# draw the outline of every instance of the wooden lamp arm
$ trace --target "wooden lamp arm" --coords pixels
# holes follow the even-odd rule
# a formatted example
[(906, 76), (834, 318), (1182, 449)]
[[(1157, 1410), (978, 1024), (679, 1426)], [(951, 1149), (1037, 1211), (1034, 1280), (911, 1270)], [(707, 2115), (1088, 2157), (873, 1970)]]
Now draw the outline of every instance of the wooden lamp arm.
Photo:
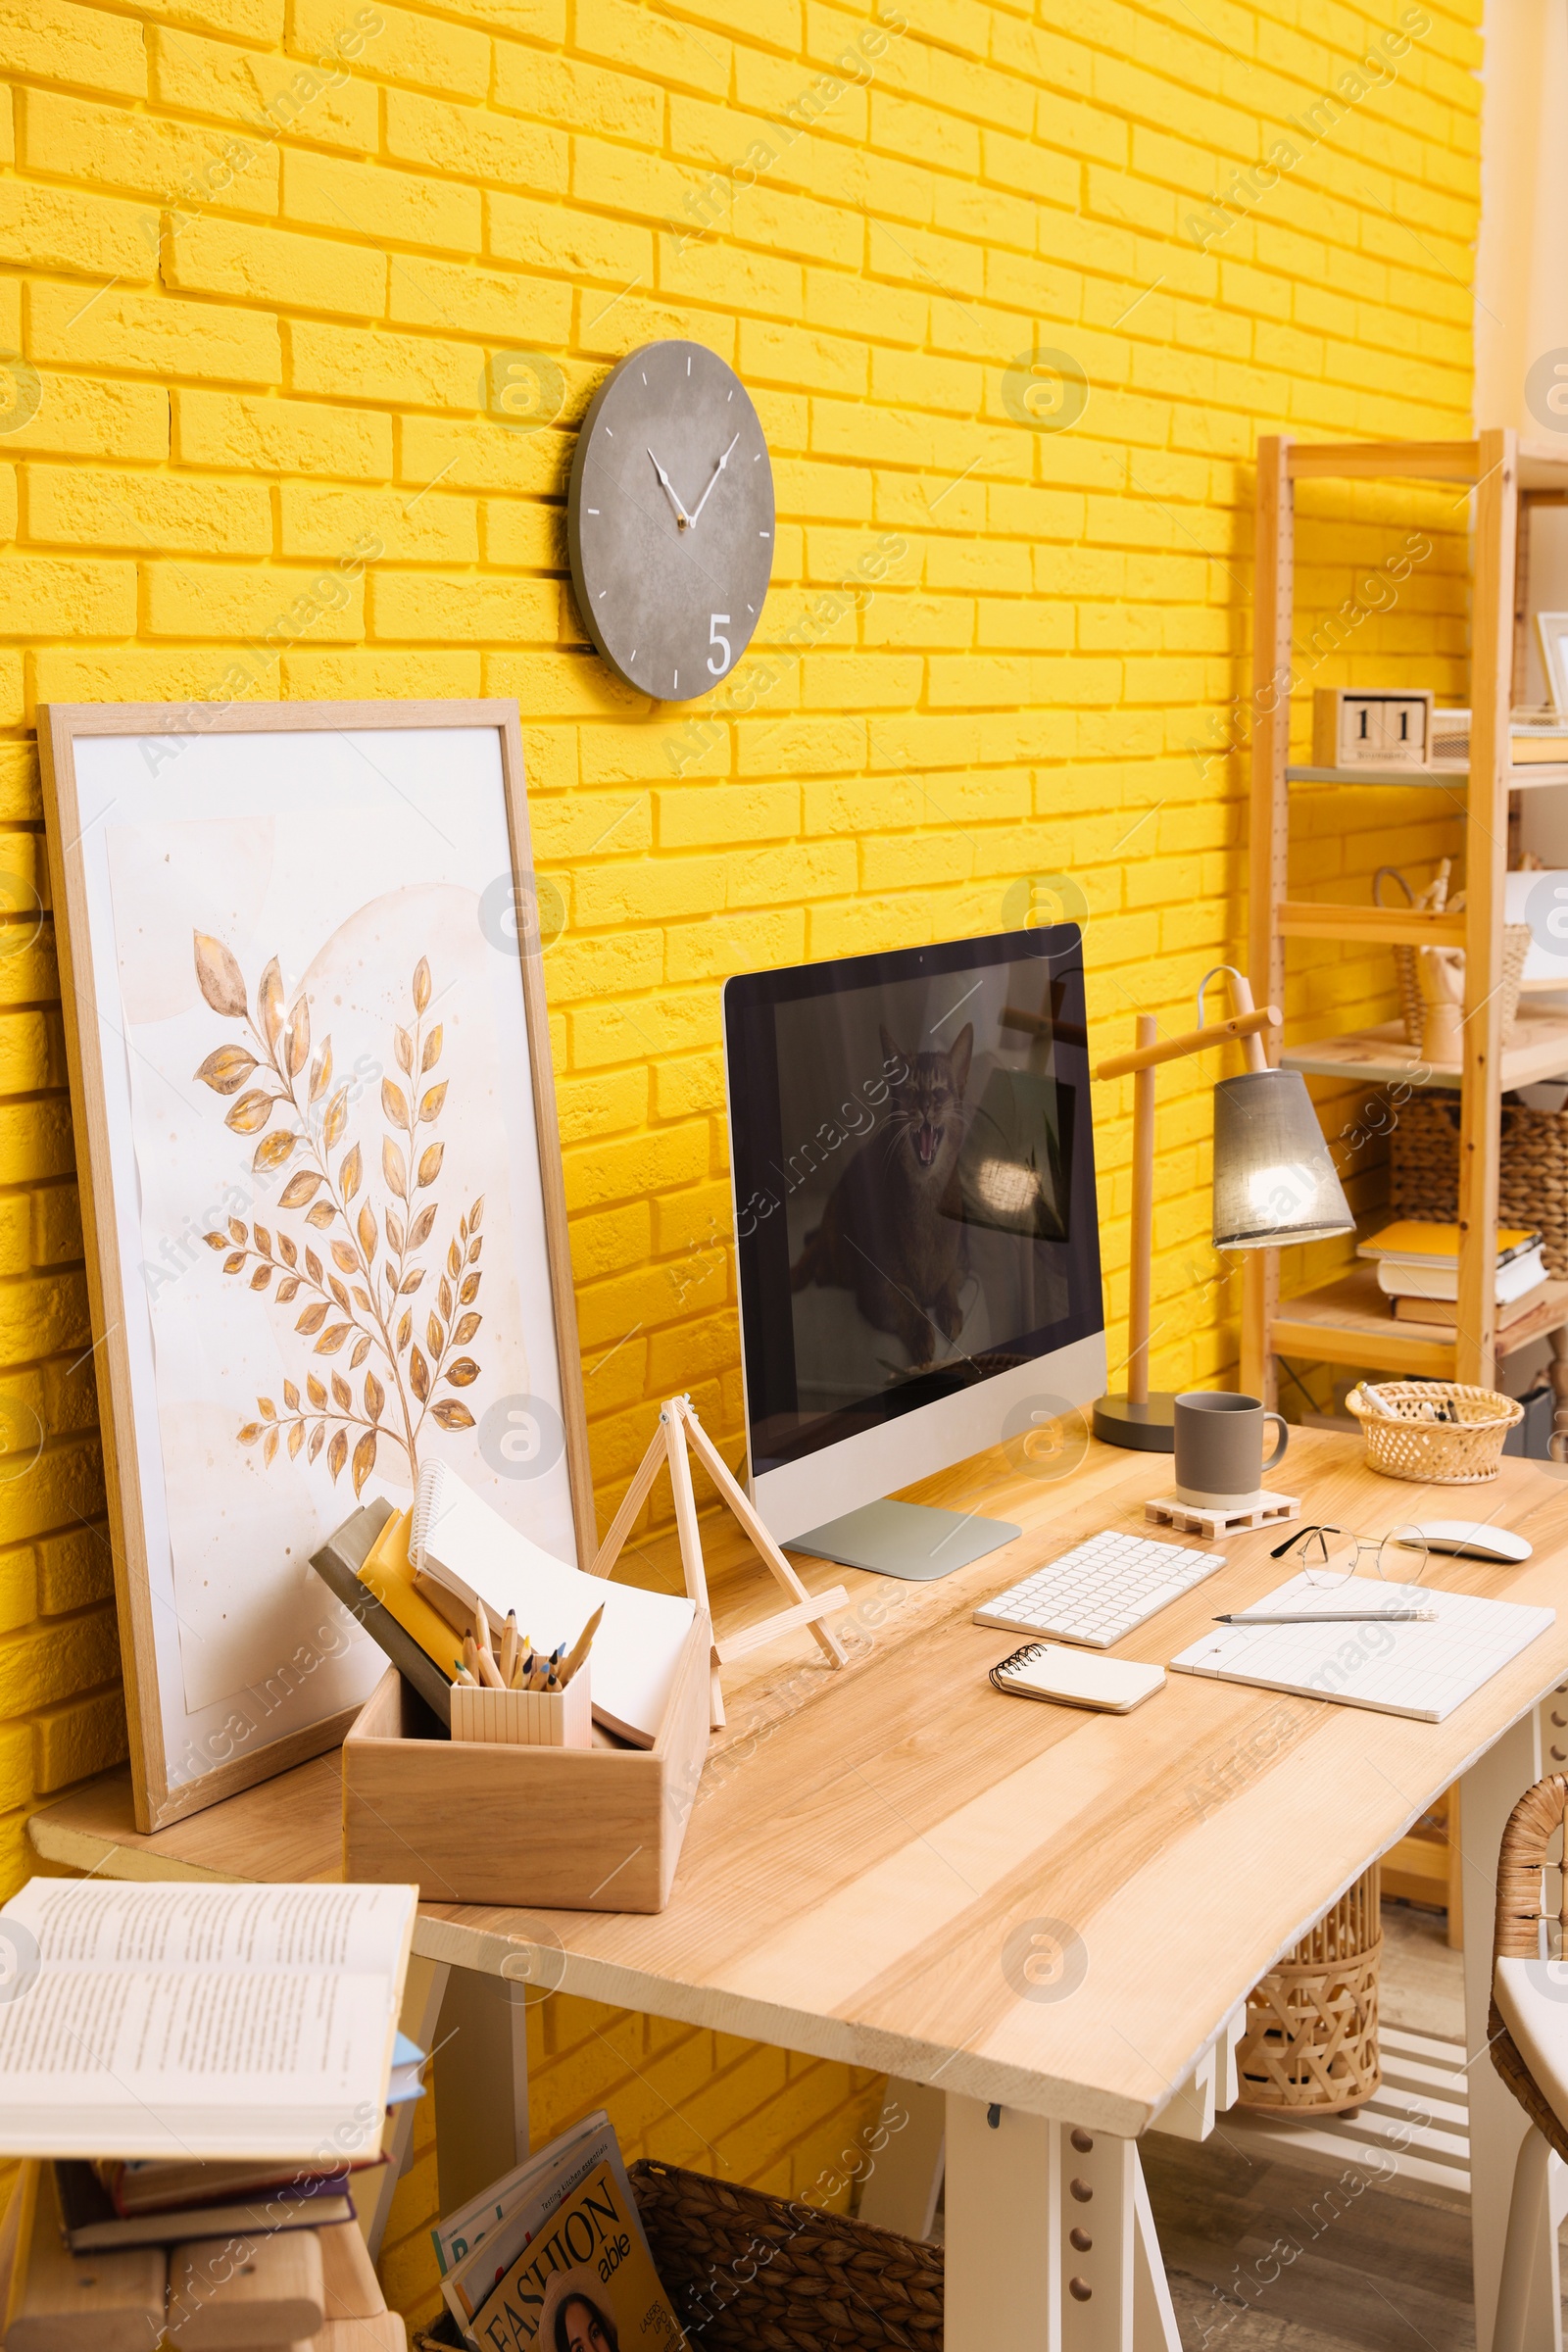
[[(1097, 1078), (1107, 1080), (1148, 1069), (1165, 1061), (1183, 1057), (1234, 1039), (1246, 1041), (1249, 1070), (1261, 1071), (1269, 1067), (1260, 1033), (1271, 1027), (1283, 1026), (1283, 1014), (1272, 1004), (1256, 1012), (1250, 981), (1237, 967), (1224, 964), (1210, 968), (1200, 984), (1198, 994), (1200, 1028), (1157, 1043), (1145, 1035), (1141, 1019), (1139, 1043), (1133, 1053), (1107, 1058), (1097, 1067)], [(1203, 995), (1209, 981), (1221, 973), (1229, 979), (1237, 1011), (1228, 1019), (1211, 1025), (1203, 1022)]]
[[(1258, 1010), (1250, 1009), (1215, 1023), (1107, 1058), (1098, 1065), (1095, 1074), (1099, 1080), (1110, 1080), (1188, 1055), (1234, 1039), (1253, 1040), (1270, 1027), (1280, 1025), (1282, 1016), (1277, 1008), (1271, 1005)], [(1251, 1067), (1266, 1067), (1266, 1060), (1259, 1046), (1255, 1062), (1250, 1052), (1249, 1060)]]

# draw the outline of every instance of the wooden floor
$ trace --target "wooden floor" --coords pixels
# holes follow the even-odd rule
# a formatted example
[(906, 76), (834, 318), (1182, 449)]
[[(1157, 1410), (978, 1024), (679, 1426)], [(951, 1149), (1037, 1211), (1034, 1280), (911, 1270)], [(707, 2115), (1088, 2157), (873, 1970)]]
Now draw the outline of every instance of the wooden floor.
[(1448, 2206), (1421, 2203), (1356, 2182), (1371, 2179), (1365, 2167), (1349, 2167), (1339, 2179), (1259, 2158), (1225, 2138), (1222, 2125), (1201, 2147), (1150, 2135), (1141, 2143), (1144, 2163), (1185, 2352), (1473, 2352), (1468, 2216)]
[[(1370, 2167), (1352, 2160), (1339, 2176), (1291, 2164), (1228, 2134), (1223, 2116), (1211, 2139), (1199, 2146), (1149, 2134), (1140, 2145), (1186, 2352), (1473, 2352), (1468, 2212), (1435, 2196), (1425, 2200), (1373, 2186)], [(1382, 2002), (1388, 2022), (1458, 2039), (1463, 2034), (1462, 1960), (1446, 1949), (1442, 1916), (1386, 1903)]]

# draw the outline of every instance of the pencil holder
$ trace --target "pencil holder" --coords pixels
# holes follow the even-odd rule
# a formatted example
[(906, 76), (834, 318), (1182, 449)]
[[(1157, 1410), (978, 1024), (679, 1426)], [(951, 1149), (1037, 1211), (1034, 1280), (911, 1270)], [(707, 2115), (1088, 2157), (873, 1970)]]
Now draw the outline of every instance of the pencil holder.
[(499, 1690), (489, 1688), (455, 1685), (452, 1690), (451, 1740), (485, 1744), (588, 1748), (592, 1745), (591, 1661), (585, 1661), (567, 1686), (561, 1691)]

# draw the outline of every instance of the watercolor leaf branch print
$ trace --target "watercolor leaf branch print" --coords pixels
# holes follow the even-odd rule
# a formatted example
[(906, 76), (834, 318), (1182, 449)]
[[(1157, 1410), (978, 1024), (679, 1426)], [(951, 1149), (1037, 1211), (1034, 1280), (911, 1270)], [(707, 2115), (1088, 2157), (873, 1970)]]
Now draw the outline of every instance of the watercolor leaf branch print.
[[(460, 1396), (436, 1392), (471, 1387), (481, 1367), (466, 1350), (479, 1331), (483, 1196), (462, 1216), (442, 1259), (425, 1256), (440, 1214), (437, 1199), (419, 1201), (440, 1177), (446, 1145), (437, 1135), (449, 1082), (432, 1077), (443, 1052), (443, 1025), (425, 1023), (432, 991), (428, 960), (421, 956), (412, 977), (413, 1022), (393, 1025), (393, 1052), (402, 1079), (380, 1078), (380, 1175), (386, 1198), (376, 1215), (359, 1140), (340, 1152), (348, 1133), (353, 1082), (334, 1087), (331, 1039), (324, 1036), (313, 1060), (310, 1006), (304, 990), (288, 1008), (277, 957), (262, 973), (253, 1008), (238, 961), (221, 940), (194, 934), (196, 974), (205, 1001), (217, 1014), (244, 1024), (245, 1040), (216, 1047), (193, 1075), (229, 1102), (224, 1122), (237, 1136), (258, 1136), (251, 1170), (270, 1175), (296, 1161), (278, 1198), (278, 1211), (304, 1215), (301, 1235), (235, 1218), (204, 1240), (223, 1256), (222, 1271), (284, 1307), (301, 1306), (292, 1329), (314, 1357), (343, 1359), (318, 1371), (304, 1364), (304, 1395), (291, 1377), (282, 1382), (282, 1406), (258, 1395), (258, 1417), (239, 1428), (238, 1444), (260, 1446), (269, 1465), (280, 1446), (313, 1464), (323, 1451), (334, 1484), (348, 1463), (358, 1497), (385, 1442), (402, 1452), (411, 1483), (417, 1477), (419, 1438), (427, 1417), (446, 1430), (471, 1429), (474, 1417)], [(423, 1348), (416, 1335), (416, 1298), (433, 1272), (435, 1286), (424, 1301)]]

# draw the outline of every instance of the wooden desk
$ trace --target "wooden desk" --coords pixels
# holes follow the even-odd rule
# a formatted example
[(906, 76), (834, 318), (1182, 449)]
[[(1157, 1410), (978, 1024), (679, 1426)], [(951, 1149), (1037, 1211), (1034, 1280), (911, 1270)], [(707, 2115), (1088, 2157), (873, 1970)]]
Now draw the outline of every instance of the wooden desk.
[[(985, 1679), (1010, 1638), (969, 1622), (976, 1603), (1086, 1532), (1139, 1528), (1158, 1462), (1096, 1446), (1070, 1479), (1035, 1479), (991, 1453), (913, 1491), (918, 1497), (994, 1511), (1024, 1526), (1015, 1544), (933, 1586), (903, 1585), (802, 1559), (808, 1582), (847, 1584), (853, 1665), (835, 1674), (803, 1643), (774, 1645), (725, 1674), (730, 1724), (713, 1741), (670, 1907), (654, 1918), (424, 1906), (415, 1944), (427, 1961), (489, 1978), (496, 1991), (550, 1986), (936, 2085), (948, 2097), (948, 2352), (1177, 2344), (1133, 2143), (1190, 2079), (1258, 1976), (1453, 1782), (1463, 1776), (1470, 2048), (1484, 2047), (1495, 1852), (1508, 1806), (1543, 1769), (1539, 1706), (1568, 1681), (1568, 1483), (1524, 1461), (1482, 1490), (1420, 1489), (1366, 1472), (1357, 1441), (1295, 1431), (1287, 1480), (1313, 1517), (1372, 1535), (1418, 1516), (1496, 1516), (1538, 1546), (1524, 1570), (1444, 1561), (1445, 1587), (1559, 1606), (1559, 1622), (1441, 1727), (1182, 1676), (1127, 1719), (999, 1698)], [(110, 1778), (33, 1817), (36, 1851), (56, 1863), (132, 1875), (333, 1876), (337, 1867), (336, 1761), (325, 1758), (146, 1838), (134, 1834), (125, 1787)], [(1524, 2119), (1482, 2063), (1470, 2072), (1481, 2345), (1487, 2351), (1508, 2184)], [(1270, 1530), (1228, 1540), (1226, 1566), (1120, 1647), (1162, 1662), (1281, 1580)], [(716, 1613), (764, 1614), (772, 1595), (755, 1574), (736, 1584), (729, 1539), (714, 1525), (710, 1559)], [(1068, 2244), (1086, 2212), (1072, 2181), (1094, 2188), (1093, 2248)]]

